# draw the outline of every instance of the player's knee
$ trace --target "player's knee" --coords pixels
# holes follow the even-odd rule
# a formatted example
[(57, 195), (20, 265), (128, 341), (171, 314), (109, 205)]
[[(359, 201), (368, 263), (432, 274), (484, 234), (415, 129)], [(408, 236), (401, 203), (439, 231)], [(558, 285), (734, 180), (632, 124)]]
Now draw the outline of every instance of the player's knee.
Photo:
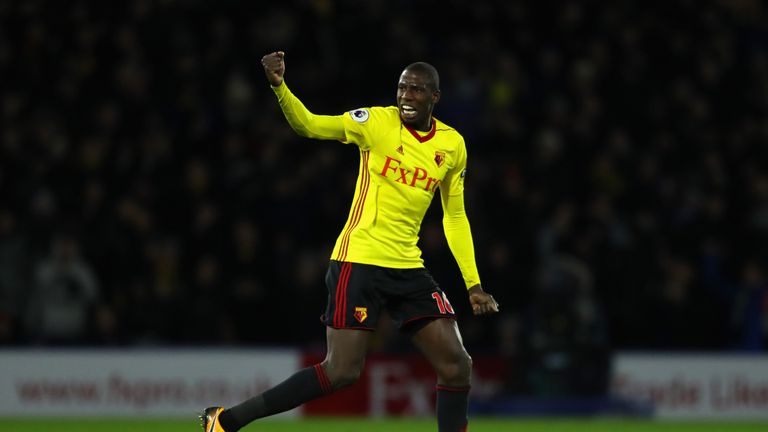
[(325, 366), (327, 375), (330, 382), (335, 390), (352, 385), (358, 380), (362, 372), (363, 367), (363, 363), (358, 363), (342, 365), (333, 364), (332, 362), (325, 363)]
[(355, 383), (359, 378), (361, 374), (362, 370), (357, 368), (349, 368), (344, 370), (337, 376), (336, 380), (333, 384), (334, 388), (337, 389), (349, 386)]
[(442, 362), (438, 368), (437, 372), (440, 377), (442, 382), (446, 384), (460, 386), (469, 385), (471, 375), (472, 363), (471, 357), (464, 351), (463, 351), (454, 355)]

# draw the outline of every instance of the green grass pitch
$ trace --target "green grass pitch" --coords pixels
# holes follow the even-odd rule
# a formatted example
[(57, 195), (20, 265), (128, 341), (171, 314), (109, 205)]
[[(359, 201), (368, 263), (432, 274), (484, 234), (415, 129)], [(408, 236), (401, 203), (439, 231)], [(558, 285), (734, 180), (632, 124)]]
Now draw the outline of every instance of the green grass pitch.
[[(720, 421), (706, 422), (664, 422), (652, 420), (609, 419), (534, 419), (472, 418), (468, 432), (673, 432), (768, 432), (768, 423), (746, 422), (737, 422), (729, 423)], [(0, 430), (19, 432), (201, 432), (199, 422), (193, 420), (87, 419), (34, 419), (0, 418)], [(370, 419), (348, 418), (312, 418), (294, 421), (286, 420), (256, 422), (243, 429), (242, 432), (436, 432), (436, 425), (432, 419)]]

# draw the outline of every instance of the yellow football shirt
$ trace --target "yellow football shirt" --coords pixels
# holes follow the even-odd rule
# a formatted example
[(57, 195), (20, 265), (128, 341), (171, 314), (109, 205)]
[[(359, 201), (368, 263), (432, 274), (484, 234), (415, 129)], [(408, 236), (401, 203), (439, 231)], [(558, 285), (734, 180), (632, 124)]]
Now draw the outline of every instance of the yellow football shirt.
[(315, 115), (305, 108), (284, 84), (273, 88), (286, 118), (295, 131), (303, 136), (322, 139), (335, 139), (344, 143), (356, 143), (360, 152), (359, 172), (351, 207), (346, 223), (334, 246), (330, 259), (376, 265), (391, 268), (423, 268), (421, 252), (417, 245), (421, 222), (437, 190), (440, 191), (444, 215), (443, 226), (449, 246), (458, 264), (468, 289), (480, 282), (476, 266), (470, 228), (464, 207), (463, 190), (467, 159), (464, 139), (455, 129), (433, 118), (430, 132), (416, 131), (401, 122), (397, 106), (360, 108), (338, 116)]

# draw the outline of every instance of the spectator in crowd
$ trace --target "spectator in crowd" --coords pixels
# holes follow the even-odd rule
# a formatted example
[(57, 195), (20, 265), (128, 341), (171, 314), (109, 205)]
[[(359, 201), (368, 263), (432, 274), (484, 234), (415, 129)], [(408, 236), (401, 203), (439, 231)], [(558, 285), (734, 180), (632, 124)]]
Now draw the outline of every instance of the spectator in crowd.
[(529, 307), (525, 312), (521, 330), (524, 335), (522, 345), (524, 364), (520, 369), (525, 371), (521, 388), (525, 393), (543, 396), (563, 396), (572, 395), (591, 396), (603, 394), (607, 390), (610, 367), (605, 318), (601, 307), (593, 296), (593, 276), (582, 261), (565, 255), (552, 256), (539, 270), (536, 285), (536, 292)]
[(15, 216), (7, 209), (0, 209), (0, 343), (15, 343), (19, 342), (24, 307), (26, 299), (24, 289), (28, 284), (30, 271), (27, 239), (19, 230)]
[(34, 289), (29, 299), (26, 327), (30, 340), (39, 343), (75, 343), (87, 340), (89, 336), (88, 332), (92, 319), (92, 308), (99, 296), (99, 285), (91, 265), (81, 257), (78, 240), (70, 234), (60, 233), (55, 236), (51, 244), (50, 254), (36, 263), (34, 270)]
[(738, 285), (732, 311), (733, 327), (735, 333), (733, 337), (734, 347), (738, 350), (753, 352), (765, 351), (766, 345), (765, 331), (768, 326), (768, 280), (766, 280), (764, 269), (754, 260), (749, 260), (743, 264), (741, 271), (741, 278)]

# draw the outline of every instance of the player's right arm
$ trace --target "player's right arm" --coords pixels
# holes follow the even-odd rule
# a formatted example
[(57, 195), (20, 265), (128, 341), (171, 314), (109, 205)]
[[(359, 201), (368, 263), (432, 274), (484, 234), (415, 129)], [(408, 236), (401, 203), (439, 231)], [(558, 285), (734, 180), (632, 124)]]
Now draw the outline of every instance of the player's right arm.
[(297, 134), (308, 138), (347, 141), (345, 131), (343, 116), (317, 115), (308, 110), (304, 105), (288, 88), (283, 79), (285, 71), (284, 52), (278, 51), (266, 55), (261, 59), (267, 79), (276, 95), (281, 108), (289, 124)]

